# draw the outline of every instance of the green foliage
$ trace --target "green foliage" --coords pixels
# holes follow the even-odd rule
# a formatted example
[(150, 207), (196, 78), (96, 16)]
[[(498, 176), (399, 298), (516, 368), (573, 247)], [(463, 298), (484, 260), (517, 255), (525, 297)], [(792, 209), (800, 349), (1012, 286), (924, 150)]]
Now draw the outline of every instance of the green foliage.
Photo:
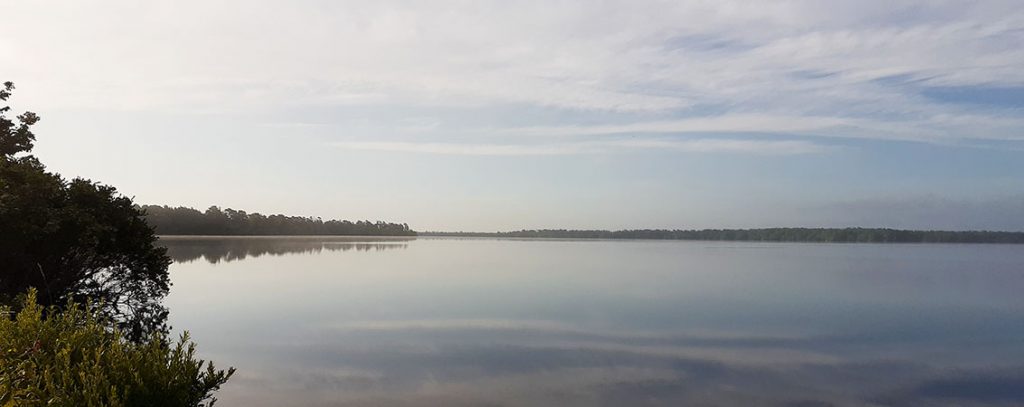
[(329, 220), (325, 221), (319, 218), (282, 215), (278, 214), (266, 216), (259, 213), (249, 213), (228, 208), (223, 210), (214, 205), (203, 212), (192, 208), (182, 207), (173, 208), (168, 206), (148, 205), (142, 207), (146, 215), (146, 220), (155, 227), (158, 233), (165, 235), (349, 235), (372, 236), (416, 236), (407, 224), (365, 221)]
[[(15, 318), (0, 317), (0, 407), (28, 406), (83, 407), (154, 406), (212, 406), (216, 400), (212, 394), (234, 374), (234, 369), (216, 370), (212, 364), (195, 358), (195, 347), (186, 333), (172, 346), (162, 334), (155, 334), (145, 341), (136, 343), (127, 340), (120, 330), (110, 328), (92, 306), (69, 303), (63, 310), (38, 306), (36, 290), (29, 290)], [(10, 312), (8, 307), (0, 312)]]
[[(83, 179), (65, 180), (57, 174), (51, 173), (30, 153), (35, 137), (30, 128), (40, 119), (35, 114), (25, 113), (12, 120), (6, 117), (9, 107), (0, 108), (0, 303), (12, 304), (13, 298), (31, 287), (39, 288), (41, 302), (45, 305), (62, 305), (71, 299), (80, 302), (90, 298), (105, 305), (104, 314), (117, 319), (130, 337), (138, 339), (155, 330), (163, 329), (166, 311), (158, 302), (168, 292), (170, 284), (167, 271), (170, 261), (163, 248), (155, 246), (156, 236), (130, 198), (120, 195), (115, 188)], [(11, 95), (12, 84), (6, 83), (0, 93), (0, 100), (6, 101)]]

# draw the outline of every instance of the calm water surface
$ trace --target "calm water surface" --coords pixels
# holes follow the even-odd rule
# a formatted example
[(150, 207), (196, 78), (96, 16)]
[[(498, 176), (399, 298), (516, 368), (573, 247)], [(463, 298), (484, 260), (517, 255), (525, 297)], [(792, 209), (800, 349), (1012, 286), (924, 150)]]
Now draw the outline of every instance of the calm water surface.
[(222, 406), (1005, 406), (1024, 406), (1024, 245), (968, 245), (785, 244), (729, 242), (322, 238), (163, 238), (172, 258), (171, 323), (191, 331), (203, 356), (240, 371), (219, 394)]

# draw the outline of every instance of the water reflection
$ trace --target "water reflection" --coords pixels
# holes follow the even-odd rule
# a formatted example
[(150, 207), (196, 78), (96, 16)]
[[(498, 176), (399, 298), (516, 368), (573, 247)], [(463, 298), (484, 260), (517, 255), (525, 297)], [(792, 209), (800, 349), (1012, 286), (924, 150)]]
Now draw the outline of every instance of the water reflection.
[(212, 264), (242, 260), (249, 257), (259, 257), (264, 255), (279, 256), (289, 254), (315, 254), (324, 251), (378, 251), (407, 248), (407, 242), (414, 238), (392, 237), (292, 237), (258, 236), (219, 237), (199, 236), (164, 236), (159, 239), (159, 244), (168, 248), (168, 254), (174, 262), (191, 262), (202, 258)]
[(174, 325), (192, 328), (205, 356), (237, 366), (241, 371), (219, 394), (226, 405), (267, 406), (679, 406), (1016, 406), (1024, 404), (1024, 274), (1024, 251), (1008, 246), (773, 245), (769, 251), (699, 242), (582, 242), (420, 239), (404, 243), (405, 249), (383, 253), (319, 251), (317, 255), (251, 258), (216, 266), (226, 272), (211, 273), (206, 262), (174, 264), (175, 287), (169, 299)]
[[(1024, 370), (1019, 363), (1015, 367), (950, 369), (947, 361), (933, 359), (910, 344), (876, 341), (869, 350), (854, 338), (802, 337), (784, 338), (726, 335), (683, 336), (592, 332), (544, 323), (521, 324), (509, 321), (409, 321), (381, 324), (373, 322), (351, 324), (317, 331), (316, 339), (290, 337), (275, 348), (276, 355), (265, 363), (276, 368), (244, 375), (246, 387), (258, 384), (262, 390), (248, 388), (245, 393), (293, 394), (301, 389), (303, 402), (312, 405), (379, 405), (390, 406), (475, 405), (570, 406), (574, 405), (643, 406), (709, 405), (726, 406), (854, 406), (1019, 405), (1024, 402)], [(969, 352), (965, 348), (950, 347), (945, 352)]]

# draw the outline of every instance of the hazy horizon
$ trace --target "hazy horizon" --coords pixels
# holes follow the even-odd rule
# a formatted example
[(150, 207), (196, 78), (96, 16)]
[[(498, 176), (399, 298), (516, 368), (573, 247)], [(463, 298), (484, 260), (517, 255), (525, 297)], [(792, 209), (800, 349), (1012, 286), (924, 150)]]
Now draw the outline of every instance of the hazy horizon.
[(828, 227), (1024, 231), (1024, 19), (1024, 10), (1017, 1), (887, 2), (587, 2), (572, 0), (559, 2), (200, 2), (2, 2), (6, 22), (0, 27), (0, 80), (16, 82), (13, 110), (38, 112), (36, 155), (53, 171), (111, 184), (140, 204), (234, 208), (251, 212), (404, 222), (421, 231), (488, 231), (555, 228), (570, 229)]

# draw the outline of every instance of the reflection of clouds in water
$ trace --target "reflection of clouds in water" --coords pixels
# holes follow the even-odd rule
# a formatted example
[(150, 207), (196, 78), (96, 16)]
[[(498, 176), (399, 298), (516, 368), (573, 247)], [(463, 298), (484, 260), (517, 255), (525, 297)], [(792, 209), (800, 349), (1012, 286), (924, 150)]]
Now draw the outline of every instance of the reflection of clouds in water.
[(472, 319), (410, 320), (382, 320), (331, 322), (317, 327), (317, 332), (333, 335), (340, 341), (383, 343), (394, 340), (421, 343), (491, 343), (497, 338), (505, 342), (544, 346), (574, 346), (583, 345), (608, 349), (628, 349), (647, 353), (691, 357), (704, 357), (736, 364), (755, 365), (782, 363), (828, 363), (839, 358), (851, 359), (909, 357), (919, 354), (941, 351), (941, 356), (928, 355), (930, 361), (952, 362), (975, 359), (983, 364), (989, 361), (979, 360), (978, 349), (984, 349), (992, 355), (1021, 353), (1017, 340), (1024, 336), (1024, 329), (1008, 327), (1005, 322), (1015, 318), (991, 310), (987, 317), (974, 314), (945, 313), (943, 318), (918, 313), (899, 318), (905, 326), (878, 323), (849, 332), (770, 334), (751, 331), (689, 330), (673, 332), (663, 332), (592, 328), (568, 323), (545, 320)]
[(599, 405), (659, 406), (680, 405), (855, 406), (870, 405), (1015, 405), (1024, 400), (1018, 386), (1024, 386), (1024, 365), (1001, 373), (965, 369), (952, 378), (923, 359), (913, 360), (910, 348), (905, 359), (840, 358), (806, 350), (808, 343), (826, 351), (831, 345), (841, 346), (846, 339), (806, 337), (778, 338), (700, 335), (617, 334), (594, 332), (545, 321), (447, 320), (429, 321), (352, 322), (263, 349), (274, 370), (244, 370), (231, 392), (255, 394), (302, 389), (300, 404), (323, 405), (427, 406), (434, 405), (548, 405), (552, 406)]
[[(324, 256), (290, 256), (279, 261), (210, 265), (200, 261), (181, 270), (255, 270), (251, 279), (236, 280), (231, 273), (179, 273), (177, 307), (183, 326), (193, 327), (210, 357), (241, 369), (220, 394), (227, 404), (253, 406), (303, 405), (316, 406), (651, 406), (666, 405), (819, 407), (823, 406), (1022, 405), (1017, 388), (1024, 387), (1024, 318), (1019, 297), (1021, 253), (1008, 246), (773, 245), (773, 250), (705, 250), (710, 243), (594, 242), (580, 243), (420, 240), (411, 250), (363, 255), (332, 255), (321, 240), (311, 239), (290, 247), (318, 251)], [(404, 241), (339, 240), (339, 244), (409, 244)], [(359, 272), (324, 273), (343, 265)], [(221, 249), (199, 253), (219, 258)], [(234, 289), (239, 295), (218, 295)]]
[(181, 236), (165, 236), (160, 238), (159, 244), (168, 248), (168, 254), (174, 262), (181, 263), (191, 262), (202, 258), (213, 265), (222, 261), (228, 262), (266, 255), (277, 256), (289, 254), (316, 254), (326, 251), (379, 251), (395, 249), (406, 249), (412, 238), (386, 237), (292, 237), (247, 236), (225, 237)]

